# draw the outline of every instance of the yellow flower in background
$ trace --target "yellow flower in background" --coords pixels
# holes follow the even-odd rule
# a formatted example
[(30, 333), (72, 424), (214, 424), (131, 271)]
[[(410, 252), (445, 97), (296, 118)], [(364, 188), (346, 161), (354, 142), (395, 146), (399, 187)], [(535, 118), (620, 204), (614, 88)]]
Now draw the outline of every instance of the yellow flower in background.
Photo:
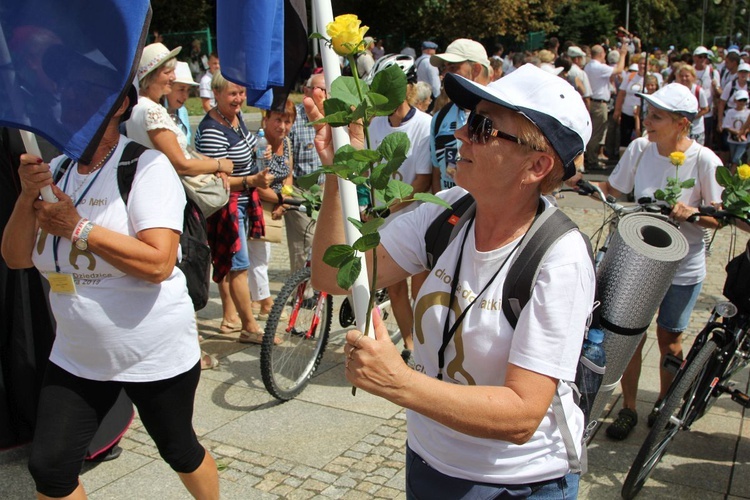
[(361, 22), (356, 15), (349, 14), (336, 16), (333, 22), (329, 23), (326, 28), (326, 32), (331, 38), (332, 48), (338, 55), (345, 56), (363, 51), (362, 42), (364, 36), (369, 28), (365, 26), (360, 27)]
[(284, 185), (281, 190), (281, 194), (286, 197), (290, 196), (293, 194), (294, 190), (292, 185)]
[(685, 162), (686, 156), (683, 152), (675, 151), (670, 154), (669, 157), (670, 162), (675, 166), (678, 167), (682, 165)]
[(744, 181), (750, 179), (750, 166), (747, 164), (743, 164), (737, 168), (737, 173), (740, 179)]

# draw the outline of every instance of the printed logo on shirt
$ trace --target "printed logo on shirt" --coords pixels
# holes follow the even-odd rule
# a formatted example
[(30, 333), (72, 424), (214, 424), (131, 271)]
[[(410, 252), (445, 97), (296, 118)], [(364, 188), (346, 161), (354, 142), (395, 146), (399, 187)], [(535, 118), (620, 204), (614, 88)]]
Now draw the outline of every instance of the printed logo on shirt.
[[(422, 328), (424, 315), (433, 307), (449, 307), (450, 301), (450, 293), (445, 291), (437, 291), (423, 295), (415, 305), (414, 309), (415, 323), (414, 337), (416, 342), (425, 345), (425, 335)], [(453, 380), (462, 381), (469, 385), (476, 385), (475, 380), (464, 365), (465, 355), (463, 343), (463, 323), (458, 326), (451, 342), (455, 349), (455, 356), (452, 360), (446, 359), (445, 374)], [(500, 297), (493, 299), (481, 299), (472, 306), (487, 311), (492, 311), (500, 314), (502, 309)], [(459, 283), (456, 290), (456, 299), (461, 298), (467, 304), (471, 303), (476, 297), (476, 293), (472, 290)], [(443, 268), (432, 270), (432, 276), (448, 286), (452, 282), (452, 276)], [(452, 307), (453, 318), (459, 317), (463, 311), (458, 300), (454, 300)]]

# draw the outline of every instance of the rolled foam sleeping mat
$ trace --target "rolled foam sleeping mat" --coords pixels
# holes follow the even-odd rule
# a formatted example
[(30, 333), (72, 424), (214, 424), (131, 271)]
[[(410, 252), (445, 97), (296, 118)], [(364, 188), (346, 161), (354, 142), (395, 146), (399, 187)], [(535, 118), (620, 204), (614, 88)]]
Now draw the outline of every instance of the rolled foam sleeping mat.
[(600, 303), (600, 322), (605, 334), (602, 346), (606, 356), (606, 369), (600, 390), (592, 406), (590, 421), (598, 419), (604, 409), (642, 338), (653, 319), (670, 285), (680, 263), (688, 251), (688, 242), (675, 226), (657, 217), (646, 214), (632, 214), (623, 217), (597, 272), (597, 286)]

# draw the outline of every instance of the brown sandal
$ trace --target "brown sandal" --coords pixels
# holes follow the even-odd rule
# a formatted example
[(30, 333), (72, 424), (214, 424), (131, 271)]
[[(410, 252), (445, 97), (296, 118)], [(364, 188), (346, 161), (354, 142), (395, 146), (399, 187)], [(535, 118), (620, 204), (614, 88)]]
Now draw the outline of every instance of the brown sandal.
[(227, 322), (222, 322), (219, 329), (222, 334), (228, 334), (238, 332), (242, 330), (242, 326), (241, 323), (234, 324)]

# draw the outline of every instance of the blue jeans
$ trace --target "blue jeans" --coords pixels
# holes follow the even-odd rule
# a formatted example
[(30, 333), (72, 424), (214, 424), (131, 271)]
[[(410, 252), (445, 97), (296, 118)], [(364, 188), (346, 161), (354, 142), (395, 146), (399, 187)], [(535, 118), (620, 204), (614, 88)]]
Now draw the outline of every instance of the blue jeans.
[(247, 223), (246, 214), (248, 203), (238, 203), (237, 206), (239, 237), (241, 243), (241, 247), (239, 251), (233, 255), (232, 260), (231, 271), (241, 271), (249, 269), (250, 265), (247, 240)]
[(657, 325), (667, 331), (674, 333), (680, 333), (686, 330), (695, 304), (700, 294), (702, 286), (702, 282), (692, 285), (671, 285), (660, 305), (657, 318)]
[(577, 499), (580, 475), (571, 473), (556, 479), (523, 485), (505, 485), (477, 482), (448, 476), (432, 468), (407, 445), (406, 450), (406, 500), (424, 500), (440, 498), (452, 499), (479, 500), (499, 498), (531, 498), (540, 500), (565, 499)]

